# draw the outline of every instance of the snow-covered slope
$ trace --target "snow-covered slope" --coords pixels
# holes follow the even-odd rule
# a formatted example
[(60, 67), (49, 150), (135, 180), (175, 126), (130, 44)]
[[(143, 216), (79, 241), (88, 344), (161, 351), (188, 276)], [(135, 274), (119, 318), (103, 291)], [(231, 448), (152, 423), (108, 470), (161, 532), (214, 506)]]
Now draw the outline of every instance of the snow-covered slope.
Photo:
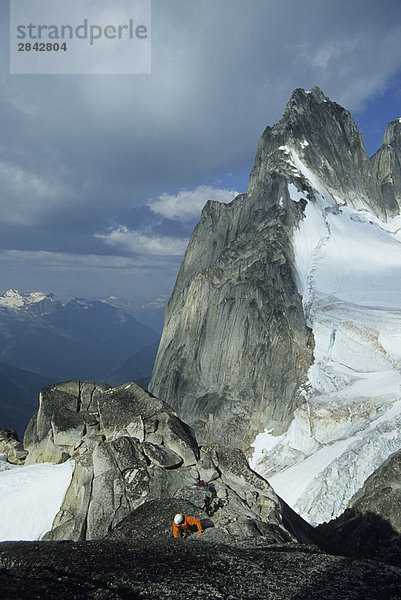
[(38, 540), (51, 528), (54, 518), (59, 510), (72, 477), (75, 461), (68, 461), (62, 464), (44, 463), (21, 467), (13, 466), (4, 461), (4, 457), (0, 456), (0, 541), (17, 540), (23, 540), (27, 541)]
[(289, 183), (289, 197), (296, 202), (305, 199), (304, 219), (294, 228), (293, 243), (298, 284), (308, 325), (312, 328), (315, 342), (314, 362), (309, 371), (309, 381), (303, 391), (306, 402), (296, 410), (292, 423), (285, 435), (273, 437), (268, 430), (256, 437), (251, 465), (268, 479), (277, 493), (305, 518), (315, 525), (339, 515), (370, 474), (393, 452), (401, 447), (401, 217), (397, 216), (385, 222), (373, 215), (363, 196), (350, 207), (341, 198), (330, 193), (321, 180), (310, 171), (293, 148), (286, 146), (280, 148), (293, 173), (313, 188), (313, 196)]

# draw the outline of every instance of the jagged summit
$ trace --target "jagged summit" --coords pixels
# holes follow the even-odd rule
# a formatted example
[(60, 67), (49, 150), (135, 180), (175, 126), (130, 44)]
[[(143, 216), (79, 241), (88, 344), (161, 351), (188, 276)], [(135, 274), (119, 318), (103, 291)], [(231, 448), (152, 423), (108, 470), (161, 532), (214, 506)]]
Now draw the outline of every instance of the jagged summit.
[[(399, 151), (400, 138), (399, 133), (400, 129), (398, 120), (389, 124), (384, 137), (382, 149), (371, 160), (367, 155), (362, 136), (349, 111), (327, 97), (319, 88), (315, 87), (310, 91), (296, 89), (287, 105), (281, 120), (272, 127), (267, 127), (261, 137), (258, 145), (254, 167), (250, 176), (248, 192), (252, 191), (256, 183), (264, 173), (274, 171), (287, 175), (294, 175), (293, 168), (294, 160), (288, 161), (289, 150), (295, 154), (305, 167), (313, 171), (324, 183), (328, 190), (336, 196), (341, 196), (341, 202), (360, 210), (370, 210), (380, 218), (388, 219), (398, 214), (401, 201), (401, 169), (391, 153)], [(395, 180), (389, 182), (389, 173), (395, 174)]]
[(377, 174), (378, 182), (380, 187), (381, 193), (386, 205), (390, 207), (395, 211), (401, 204), (401, 118), (388, 123), (384, 136), (382, 146), (372, 158), (371, 160), (374, 166), (374, 170)]
[(401, 142), (401, 118), (388, 122), (385, 132), (382, 144), (385, 145), (394, 145), (398, 148), (400, 148)]
[(320, 88), (316, 87), (309, 92), (299, 88), (294, 91), (285, 109), (282, 119), (272, 127), (267, 126), (259, 141), (255, 162), (256, 167), (259, 159), (287, 144), (301, 151), (307, 148), (303, 154), (308, 155), (315, 146), (323, 156), (328, 149), (332, 151), (336, 146), (338, 154), (344, 144), (354, 154), (360, 155), (360, 159), (367, 159), (362, 136), (348, 111), (324, 95)]

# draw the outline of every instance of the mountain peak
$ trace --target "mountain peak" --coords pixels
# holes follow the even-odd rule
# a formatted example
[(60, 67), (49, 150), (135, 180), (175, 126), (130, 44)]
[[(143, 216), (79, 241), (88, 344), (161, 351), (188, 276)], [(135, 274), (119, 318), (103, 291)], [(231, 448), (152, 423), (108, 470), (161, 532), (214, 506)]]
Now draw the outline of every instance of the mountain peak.
[(3, 306), (11, 308), (18, 308), (24, 306), (24, 300), (21, 294), (17, 290), (9, 288), (0, 298), (0, 306)]
[(259, 141), (254, 166), (250, 175), (248, 193), (252, 192), (258, 184), (262, 186), (266, 173), (282, 175), (297, 185), (303, 185), (294, 167), (294, 152), (296, 163), (302, 164), (303, 173), (312, 171), (329, 193), (341, 198), (342, 203), (360, 210), (368, 210), (381, 219), (385, 220), (399, 214), (401, 198), (401, 165), (398, 157), (401, 150), (401, 120), (397, 119), (388, 124), (381, 149), (370, 159), (367, 155), (362, 136), (349, 111), (330, 99), (317, 86), (308, 91), (298, 88), (293, 92), (280, 121), (274, 125), (266, 128)]
[(390, 145), (395, 142), (401, 145), (401, 118), (395, 120), (388, 123), (384, 134), (383, 141), (383, 145)]
[(362, 136), (348, 111), (325, 95), (319, 87), (315, 86), (310, 92), (300, 88), (295, 89), (285, 109), (282, 119), (273, 126), (267, 126), (260, 139), (256, 157), (256, 163), (261, 157), (261, 153), (264, 157), (286, 144), (295, 148), (306, 141), (312, 147), (327, 161), (333, 156), (326, 156), (327, 152), (334, 153), (345, 149), (345, 154), (350, 150), (357, 162), (367, 158)]
[(293, 92), (290, 100), (287, 107), (293, 104), (301, 104), (313, 101), (319, 104), (327, 102), (332, 102), (329, 97), (325, 95), (321, 89), (317, 86), (315, 86), (310, 90), (306, 90), (302, 88), (296, 88)]
[(10, 308), (15, 309), (23, 308), (29, 305), (34, 304), (41, 302), (46, 299), (52, 301), (54, 296), (51, 294), (46, 294), (42, 292), (30, 292), (24, 293), (14, 289), (10, 288), (4, 294), (0, 296), (0, 307)]
[(326, 96), (320, 88), (316, 86), (309, 90), (299, 88), (295, 89), (285, 109), (282, 119), (271, 128), (266, 128), (266, 132), (273, 132), (287, 138), (289, 142), (296, 143), (310, 137), (321, 146), (328, 134), (336, 133), (336, 143), (352, 144), (354, 136), (358, 138), (358, 142), (363, 144), (362, 137), (349, 112), (344, 108)]

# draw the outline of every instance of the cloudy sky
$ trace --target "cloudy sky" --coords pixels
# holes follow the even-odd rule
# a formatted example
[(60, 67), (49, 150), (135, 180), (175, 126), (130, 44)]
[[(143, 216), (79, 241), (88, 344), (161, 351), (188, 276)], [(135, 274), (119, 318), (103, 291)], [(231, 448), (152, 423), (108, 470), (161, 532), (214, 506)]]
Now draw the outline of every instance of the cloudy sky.
[(237, 193), (245, 191), (258, 140), (265, 127), (279, 121), (294, 88), (320, 86), (324, 93), (350, 110), (363, 134), (369, 155), (380, 146), (386, 123), (401, 116), (401, 3), (397, 0), (190, 0), (152, 0), (152, 58), (151, 75), (10, 75), (8, 0), (1, 0), (0, 107), (1, 128), (0, 145), (0, 291), (8, 289), (51, 291), (64, 296), (77, 295), (90, 298), (115, 295), (130, 299), (147, 299), (170, 294), (185, 247), (205, 202), (210, 198), (228, 203)]

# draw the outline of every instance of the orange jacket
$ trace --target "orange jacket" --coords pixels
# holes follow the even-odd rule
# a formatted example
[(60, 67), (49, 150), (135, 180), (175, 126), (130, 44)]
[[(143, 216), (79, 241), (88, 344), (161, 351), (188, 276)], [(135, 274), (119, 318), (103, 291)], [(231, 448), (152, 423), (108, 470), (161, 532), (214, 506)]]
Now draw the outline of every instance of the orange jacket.
[(202, 531), (201, 523), (199, 519), (193, 517), (189, 517), (183, 514), (184, 520), (183, 524), (178, 525), (173, 521), (173, 537), (178, 538), (181, 531), (186, 535), (188, 534), (188, 529), (194, 526), (196, 526), (200, 534)]

